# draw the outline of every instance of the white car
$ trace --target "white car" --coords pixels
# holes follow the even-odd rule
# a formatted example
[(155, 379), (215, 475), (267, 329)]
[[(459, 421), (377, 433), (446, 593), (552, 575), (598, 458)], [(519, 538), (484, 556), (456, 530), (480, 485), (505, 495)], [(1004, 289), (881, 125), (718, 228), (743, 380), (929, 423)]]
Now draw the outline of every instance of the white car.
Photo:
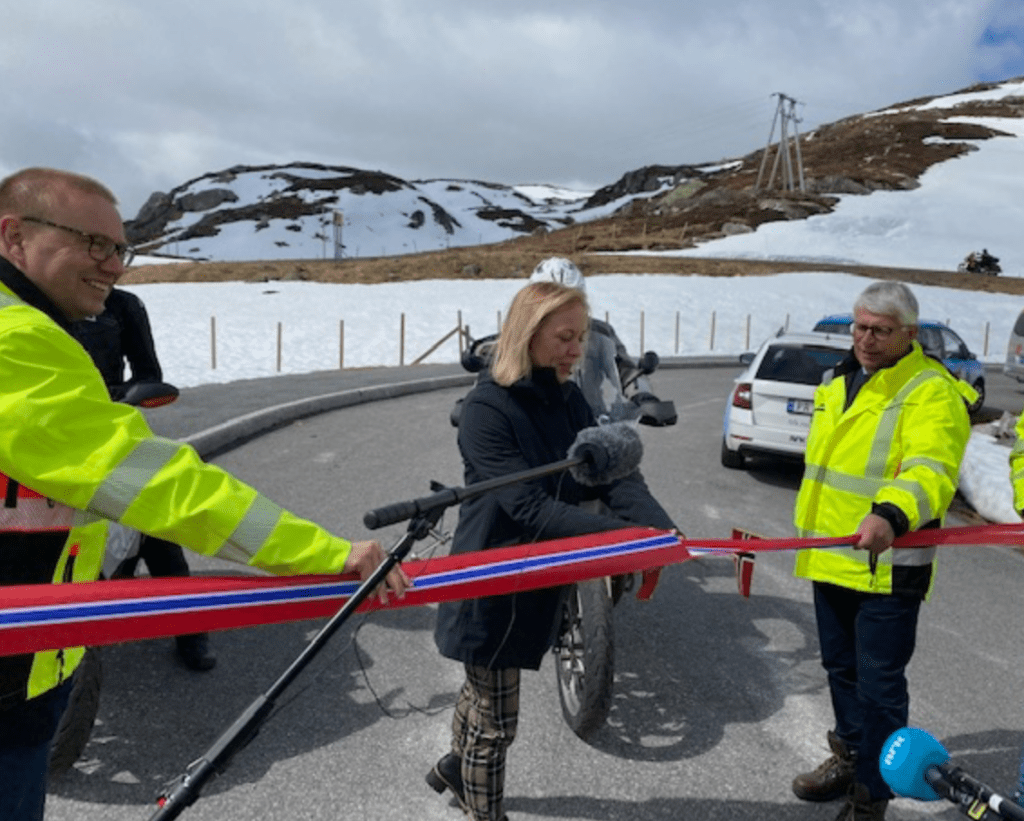
[(825, 375), (841, 361), (852, 347), (850, 335), (819, 333), (781, 333), (764, 342), (756, 353), (741, 354), (740, 361), (748, 367), (735, 379), (724, 413), (721, 462), (727, 468), (744, 468), (747, 455), (761, 455), (803, 458), (813, 405), (814, 391)]

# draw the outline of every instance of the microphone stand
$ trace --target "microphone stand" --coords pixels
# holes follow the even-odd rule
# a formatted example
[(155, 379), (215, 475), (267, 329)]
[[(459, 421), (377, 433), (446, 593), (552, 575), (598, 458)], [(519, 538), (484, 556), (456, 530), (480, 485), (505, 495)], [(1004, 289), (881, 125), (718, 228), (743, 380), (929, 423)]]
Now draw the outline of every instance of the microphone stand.
[(149, 821), (168, 821), (177, 817), (198, 799), (201, 789), (216, 774), (226, 768), (232, 757), (253, 739), (276, 705), (276, 700), (323, 647), (331, 637), (385, 579), (390, 571), (406, 557), (415, 542), (424, 539), (437, 524), (446, 508), (507, 485), (553, 474), (584, 463), (587, 457), (580, 456), (463, 487), (450, 488), (435, 483), (436, 492), (430, 496), (393, 504), (369, 512), (363, 517), (367, 528), (374, 529), (409, 519), (407, 531), (390, 550), (383, 561), (310, 641), (302, 652), (266, 692), (259, 696), (211, 746), (180, 775), (169, 784), (157, 799), (158, 808)]
[(967, 774), (959, 767), (947, 763), (929, 768), (924, 775), (926, 782), (940, 795), (955, 804), (962, 813), (972, 819), (983, 821), (996, 818), (1008, 821), (1024, 821), (1024, 808), (1020, 807), (1016, 802), (997, 793), (990, 787)]

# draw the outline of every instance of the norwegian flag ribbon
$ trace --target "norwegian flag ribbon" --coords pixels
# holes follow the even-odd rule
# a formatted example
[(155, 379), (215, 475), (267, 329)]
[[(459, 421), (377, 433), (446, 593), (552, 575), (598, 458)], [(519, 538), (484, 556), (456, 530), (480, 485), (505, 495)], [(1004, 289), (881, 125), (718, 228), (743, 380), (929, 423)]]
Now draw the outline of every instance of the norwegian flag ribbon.
[[(82, 645), (97, 645), (332, 616), (360, 586), (353, 575), (314, 575), (279, 577), (241, 575), (209, 577), (170, 577), (53, 585), (0, 586), (0, 656)], [(402, 563), (414, 585), (401, 600), (392, 597), (386, 606), (373, 596), (362, 603), (361, 610), (402, 607), (526, 591), (605, 576), (646, 571), (641, 596), (650, 596), (659, 568), (705, 554), (725, 555), (848, 545), (850, 537), (810, 539), (690, 540), (675, 533), (635, 527), (589, 535)], [(895, 542), (900, 547), (951, 544), (1019, 544), (1024, 542), (1024, 525), (990, 525), (911, 532)]]

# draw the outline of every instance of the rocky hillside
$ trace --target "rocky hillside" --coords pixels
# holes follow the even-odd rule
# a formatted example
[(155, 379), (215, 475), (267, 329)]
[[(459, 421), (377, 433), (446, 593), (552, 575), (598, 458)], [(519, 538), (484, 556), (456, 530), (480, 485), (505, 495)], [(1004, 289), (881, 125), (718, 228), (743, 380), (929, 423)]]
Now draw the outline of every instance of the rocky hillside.
[[(135, 220), (128, 223), (130, 238), (144, 250), (192, 254), (211, 261), (198, 265), (153, 266), (132, 271), (129, 281), (186, 280), (295, 277), (336, 281), (375, 281), (446, 277), (505, 277), (525, 273), (542, 256), (557, 254), (575, 257), (588, 272), (632, 270), (628, 257), (609, 260), (587, 254), (694, 247), (700, 241), (751, 230), (769, 221), (801, 219), (833, 209), (838, 195), (912, 189), (928, 167), (976, 149), (976, 143), (1002, 133), (997, 128), (961, 121), (957, 117), (1020, 118), (1024, 113), (1024, 97), (963, 101), (956, 95), (909, 101), (878, 112), (850, 117), (800, 136), (805, 191), (766, 190), (757, 188), (759, 172), (774, 161), (775, 145), (766, 161), (763, 150), (713, 165), (653, 166), (636, 170), (585, 198), (543, 187), (518, 188), (468, 181), (406, 181), (378, 172), (297, 164), (285, 167), (237, 168), (193, 180), (166, 194), (154, 194)], [(768, 264), (717, 263), (645, 258), (642, 270), (713, 273), (709, 267), (731, 274), (752, 269), (767, 272), (776, 268)], [(332, 213), (343, 204), (344, 259), (333, 260)], [(982, 277), (966, 286), (1014, 292), (1015, 280)], [(253, 253), (268, 248), (262, 238), (274, 236), (271, 252)], [(226, 261), (259, 258), (240, 266)], [(963, 90), (973, 92), (995, 87), (981, 85)], [(399, 236), (390, 247), (380, 238)]]

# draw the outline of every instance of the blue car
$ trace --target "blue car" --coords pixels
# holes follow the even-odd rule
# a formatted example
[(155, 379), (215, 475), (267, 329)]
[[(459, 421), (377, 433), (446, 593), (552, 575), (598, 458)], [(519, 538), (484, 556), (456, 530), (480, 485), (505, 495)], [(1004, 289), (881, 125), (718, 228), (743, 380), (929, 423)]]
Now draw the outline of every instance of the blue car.
[[(954, 375), (968, 383), (978, 393), (978, 399), (967, 407), (972, 415), (982, 408), (985, 398), (985, 382), (983, 366), (958, 335), (945, 324), (932, 320), (919, 320), (918, 339), (925, 353), (943, 362)], [(853, 319), (850, 313), (826, 316), (814, 325), (813, 332), (839, 333), (849, 335)]]

